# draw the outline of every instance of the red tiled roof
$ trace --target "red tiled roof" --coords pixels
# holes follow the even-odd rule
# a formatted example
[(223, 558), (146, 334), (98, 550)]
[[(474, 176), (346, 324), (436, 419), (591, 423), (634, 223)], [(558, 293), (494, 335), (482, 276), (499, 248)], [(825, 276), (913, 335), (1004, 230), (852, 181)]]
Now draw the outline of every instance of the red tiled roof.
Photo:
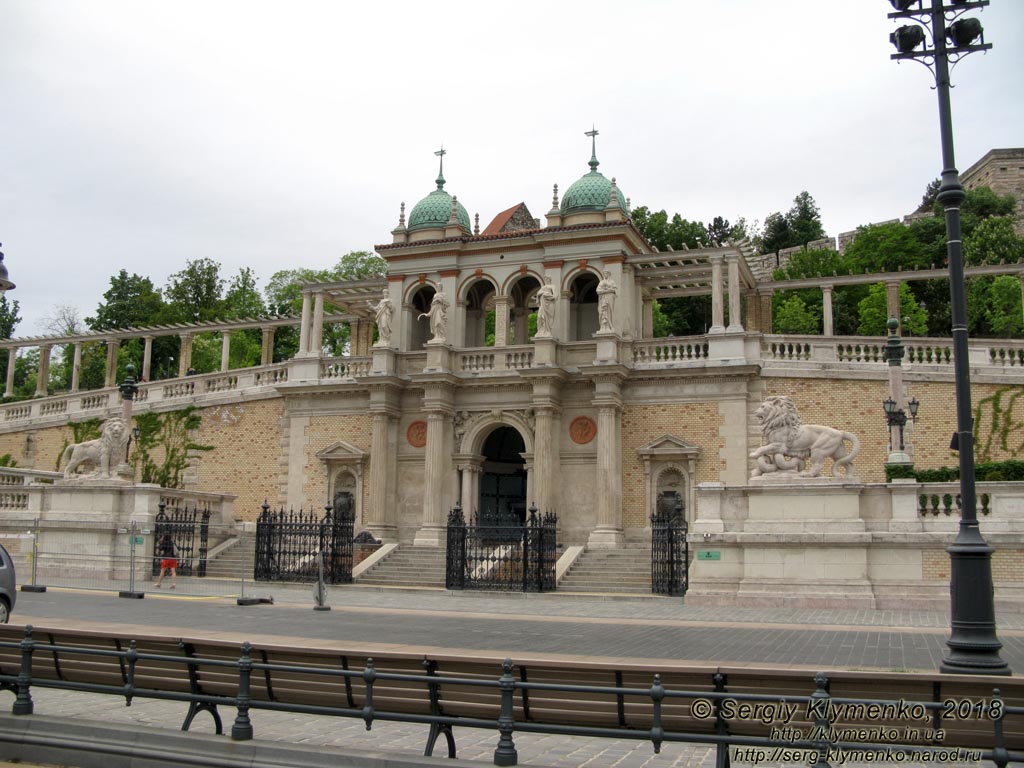
[(525, 206), (525, 202), (521, 202), (505, 210), (496, 215), (490, 224), (482, 231), (481, 236), (486, 236), (499, 234), (504, 226), (506, 225), (518, 209)]

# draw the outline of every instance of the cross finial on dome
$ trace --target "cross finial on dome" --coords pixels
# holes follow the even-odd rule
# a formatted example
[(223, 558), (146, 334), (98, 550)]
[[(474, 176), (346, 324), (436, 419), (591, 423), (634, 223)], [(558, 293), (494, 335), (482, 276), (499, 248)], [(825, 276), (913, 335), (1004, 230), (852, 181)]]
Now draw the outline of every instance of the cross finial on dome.
[(589, 162), (590, 167), (592, 172), (596, 172), (599, 162), (596, 157), (596, 136), (599, 135), (599, 131), (592, 125), (592, 130), (584, 134), (592, 138), (592, 156)]
[(445, 182), (443, 175), (443, 156), (447, 153), (442, 144), (441, 149), (433, 153), (440, 158), (439, 174), (436, 182), (438, 190), (443, 189)]

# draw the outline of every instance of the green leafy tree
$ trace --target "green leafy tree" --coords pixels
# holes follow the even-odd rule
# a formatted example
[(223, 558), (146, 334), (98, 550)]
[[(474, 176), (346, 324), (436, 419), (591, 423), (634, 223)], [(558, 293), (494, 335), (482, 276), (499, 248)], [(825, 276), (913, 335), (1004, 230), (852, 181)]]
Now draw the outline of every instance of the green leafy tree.
[(787, 334), (817, 334), (820, 330), (820, 314), (809, 310), (803, 299), (795, 292), (781, 302), (776, 302), (773, 307), (773, 332)]
[(774, 253), (782, 249), (805, 245), (809, 242), (824, 238), (824, 232), (818, 207), (812, 196), (807, 191), (803, 191), (796, 196), (790, 209), (784, 214), (777, 212), (770, 214), (766, 217), (760, 240), (760, 249), (762, 253)]
[(845, 248), (844, 257), (851, 266), (855, 265), (858, 272), (873, 272), (894, 271), (930, 267), (930, 259), (923, 245), (915, 236), (913, 231), (902, 223), (891, 222), (860, 227), (852, 240)]
[[(868, 295), (859, 303), (859, 322), (858, 331), (859, 335), (878, 336), (888, 335), (887, 324), (889, 317), (886, 285), (879, 283), (870, 285)], [(917, 302), (908, 285), (904, 283), (900, 285), (899, 297), (902, 326), (901, 332), (905, 336), (923, 336), (927, 331), (927, 313)]]
[(733, 234), (733, 227), (728, 220), (720, 216), (716, 216), (707, 226), (708, 235), (711, 242), (722, 244), (731, 239)]
[(969, 236), (965, 238), (963, 247), (965, 263), (971, 265), (996, 264), (1004, 263), (1011, 264), (1024, 260), (1024, 239), (1015, 232), (1013, 219), (1005, 216), (993, 216), (980, 221)]
[(227, 290), (224, 297), (223, 318), (228, 319), (261, 317), (266, 314), (266, 308), (262, 297), (257, 289), (255, 276), (251, 268), (245, 267), (240, 269), (238, 274), (229, 281)]
[(989, 284), (986, 299), (983, 303), (986, 323), (991, 334), (998, 337), (1019, 338), (1024, 332), (1024, 316), (1022, 316), (1022, 302), (1020, 281), (1017, 276), (1001, 275), (993, 278)]
[[(18, 301), (8, 302), (6, 294), (0, 296), (0, 338), (5, 339), (12, 338), (16, 327), (22, 318), (18, 315), (19, 307)], [(8, 361), (8, 356), (5, 354), (0, 355), (0, 375), (6, 382), (6, 377)]]
[(164, 292), (172, 317), (179, 322), (191, 323), (218, 319), (223, 309), (223, 294), (225, 281), (220, 274), (221, 265), (207, 257), (188, 261), (184, 270), (171, 275)]
[(160, 323), (166, 314), (166, 309), (164, 301), (159, 290), (154, 288), (152, 281), (135, 273), (129, 276), (126, 270), (122, 269), (118, 274), (110, 279), (110, 287), (104, 294), (104, 301), (100, 303), (93, 317), (86, 318), (85, 323), (94, 331), (147, 326)]
[(936, 204), (936, 200), (941, 184), (941, 178), (936, 178), (928, 183), (920, 204), (916, 210), (917, 213), (929, 212), (933, 210)]

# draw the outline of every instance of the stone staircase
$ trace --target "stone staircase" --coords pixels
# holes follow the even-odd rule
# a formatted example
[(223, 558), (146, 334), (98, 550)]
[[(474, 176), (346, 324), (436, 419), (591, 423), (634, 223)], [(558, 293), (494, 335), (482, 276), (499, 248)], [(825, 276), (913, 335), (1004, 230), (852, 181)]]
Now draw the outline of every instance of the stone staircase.
[(636, 547), (613, 550), (587, 550), (580, 556), (558, 584), (557, 592), (600, 592), (651, 595), (651, 548)]
[(358, 585), (397, 587), (407, 587), (411, 586), (444, 588), (445, 584), (446, 549), (442, 547), (418, 547), (410, 545), (401, 545), (355, 581)]

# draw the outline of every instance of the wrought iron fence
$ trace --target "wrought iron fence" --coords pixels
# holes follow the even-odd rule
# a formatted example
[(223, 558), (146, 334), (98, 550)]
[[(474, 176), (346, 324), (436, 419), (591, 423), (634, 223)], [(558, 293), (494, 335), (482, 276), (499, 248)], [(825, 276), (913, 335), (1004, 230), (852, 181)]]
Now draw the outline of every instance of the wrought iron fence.
[(521, 524), (480, 524), (477, 516), (471, 525), (467, 525), (460, 505), (456, 504), (449, 514), (447, 530), (446, 587), (450, 589), (464, 589), (535, 592), (553, 591), (556, 587), (555, 576), (555, 565), (557, 558), (557, 516), (553, 513), (539, 514), (535, 505), (531, 505), (526, 521)]
[(335, 511), (331, 504), (326, 505), (323, 517), (312, 509), (307, 513), (281, 510), (273, 512), (265, 501), (257, 523), (254, 574), (255, 580), (312, 582), (318, 579), (318, 554), (323, 554), (324, 579), (331, 584), (352, 583), (354, 512), (352, 505), (346, 504)]
[(652, 516), (652, 593), (674, 596), (684, 595), (688, 587), (688, 571), (689, 555), (687, 537), (688, 525), (682, 514), (682, 506), (676, 495), (660, 497), (655, 512)]
[[(200, 512), (197, 507), (174, 507), (169, 514), (165, 503), (161, 502), (155, 520), (153, 542), (152, 575), (160, 574), (160, 562), (170, 551), (177, 560), (177, 573), (181, 576), (197, 576), (202, 577), (206, 575), (210, 519), (211, 515), (209, 508), (205, 508)], [(173, 549), (168, 550), (162, 543), (166, 535), (173, 543)], [(196, 538), (198, 532), (198, 543)]]

